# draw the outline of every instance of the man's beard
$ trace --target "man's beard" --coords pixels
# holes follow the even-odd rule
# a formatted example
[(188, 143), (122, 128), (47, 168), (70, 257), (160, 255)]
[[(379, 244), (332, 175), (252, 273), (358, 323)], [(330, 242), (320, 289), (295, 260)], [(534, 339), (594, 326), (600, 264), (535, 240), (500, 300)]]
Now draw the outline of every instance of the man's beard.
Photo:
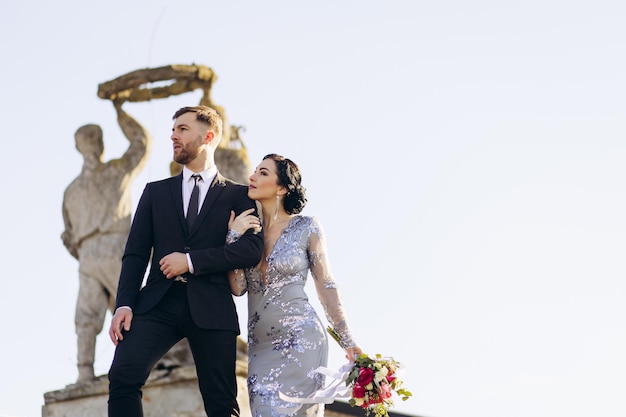
[(182, 147), (178, 154), (174, 154), (174, 160), (178, 163), (184, 165), (186, 165), (192, 161), (198, 156), (200, 152), (200, 148), (196, 146), (196, 148), (192, 150), (196, 152), (190, 152), (189, 149)]

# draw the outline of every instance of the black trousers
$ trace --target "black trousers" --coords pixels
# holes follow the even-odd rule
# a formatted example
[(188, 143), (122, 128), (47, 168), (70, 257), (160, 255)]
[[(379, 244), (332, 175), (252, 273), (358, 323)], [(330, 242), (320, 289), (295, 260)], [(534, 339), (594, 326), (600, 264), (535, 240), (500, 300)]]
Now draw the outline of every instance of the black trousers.
[(143, 417), (141, 390), (154, 366), (177, 342), (186, 337), (189, 343), (197, 371), (199, 387), (208, 417), (224, 417), (239, 416), (239, 409), (236, 398), (237, 392), (237, 384), (235, 371), (236, 363), (237, 335), (233, 331), (200, 329), (194, 324), (189, 310), (186, 284), (174, 282), (159, 304), (148, 313), (134, 316), (130, 331), (125, 333), (123, 340), (118, 343), (109, 373), (108, 417)]

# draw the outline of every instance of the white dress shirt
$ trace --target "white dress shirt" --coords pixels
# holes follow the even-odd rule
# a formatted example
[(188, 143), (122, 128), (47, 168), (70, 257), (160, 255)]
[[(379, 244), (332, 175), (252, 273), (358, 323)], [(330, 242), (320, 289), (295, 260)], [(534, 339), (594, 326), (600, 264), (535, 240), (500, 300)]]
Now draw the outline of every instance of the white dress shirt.
[(195, 180), (190, 177), (194, 174), (198, 174), (201, 175), (202, 179), (199, 183), (199, 201), (198, 210), (200, 210), (209, 188), (217, 173), (217, 167), (212, 167), (207, 170), (196, 173), (184, 166), (182, 171), (183, 179), (182, 196), (184, 213), (186, 217), (192, 191), (194, 186)]
[[(196, 173), (184, 166), (182, 171), (183, 179), (182, 195), (183, 201), (183, 208), (185, 216), (187, 215), (189, 201), (196, 181), (192, 177), (193, 174), (197, 174), (201, 175), (202, 179), (198, 184), (199, 186), (199, 196), (198, 213), (200, 211), (209, 188), (217, 173), (217, 168), (213, 167), (201, 172)], [(194, 270), (189, 253), (186, 254), (189, 272), (194, 275)]]

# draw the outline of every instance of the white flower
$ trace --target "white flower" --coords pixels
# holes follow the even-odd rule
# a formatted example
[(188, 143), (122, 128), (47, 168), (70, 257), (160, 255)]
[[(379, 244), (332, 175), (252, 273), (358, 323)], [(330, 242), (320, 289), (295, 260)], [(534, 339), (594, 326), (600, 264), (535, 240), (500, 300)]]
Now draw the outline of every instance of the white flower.
[(387, 368), (388, 367), (383, 366), (377, 373), (376, 371), (374, 378), (376, 382), (379, 382), (383, 380), (387, 376), (389, 372)]

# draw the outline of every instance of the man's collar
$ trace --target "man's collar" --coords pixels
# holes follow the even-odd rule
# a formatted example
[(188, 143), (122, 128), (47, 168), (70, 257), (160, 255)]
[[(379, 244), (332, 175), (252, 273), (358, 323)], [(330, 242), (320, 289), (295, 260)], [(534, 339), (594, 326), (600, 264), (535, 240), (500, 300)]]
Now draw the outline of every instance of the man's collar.
[(204, 171), (199, 172), (195, 173), (185, 166), (183, 166), (182, 175), (183, 175), (183, 179), (184, 181), (188, 181), (193, 174), (197, 174), (201, 175), (204, 182), (208, 182), (209, 179), (212, 180), (218, 172), (217, 167), (214, 166)]

